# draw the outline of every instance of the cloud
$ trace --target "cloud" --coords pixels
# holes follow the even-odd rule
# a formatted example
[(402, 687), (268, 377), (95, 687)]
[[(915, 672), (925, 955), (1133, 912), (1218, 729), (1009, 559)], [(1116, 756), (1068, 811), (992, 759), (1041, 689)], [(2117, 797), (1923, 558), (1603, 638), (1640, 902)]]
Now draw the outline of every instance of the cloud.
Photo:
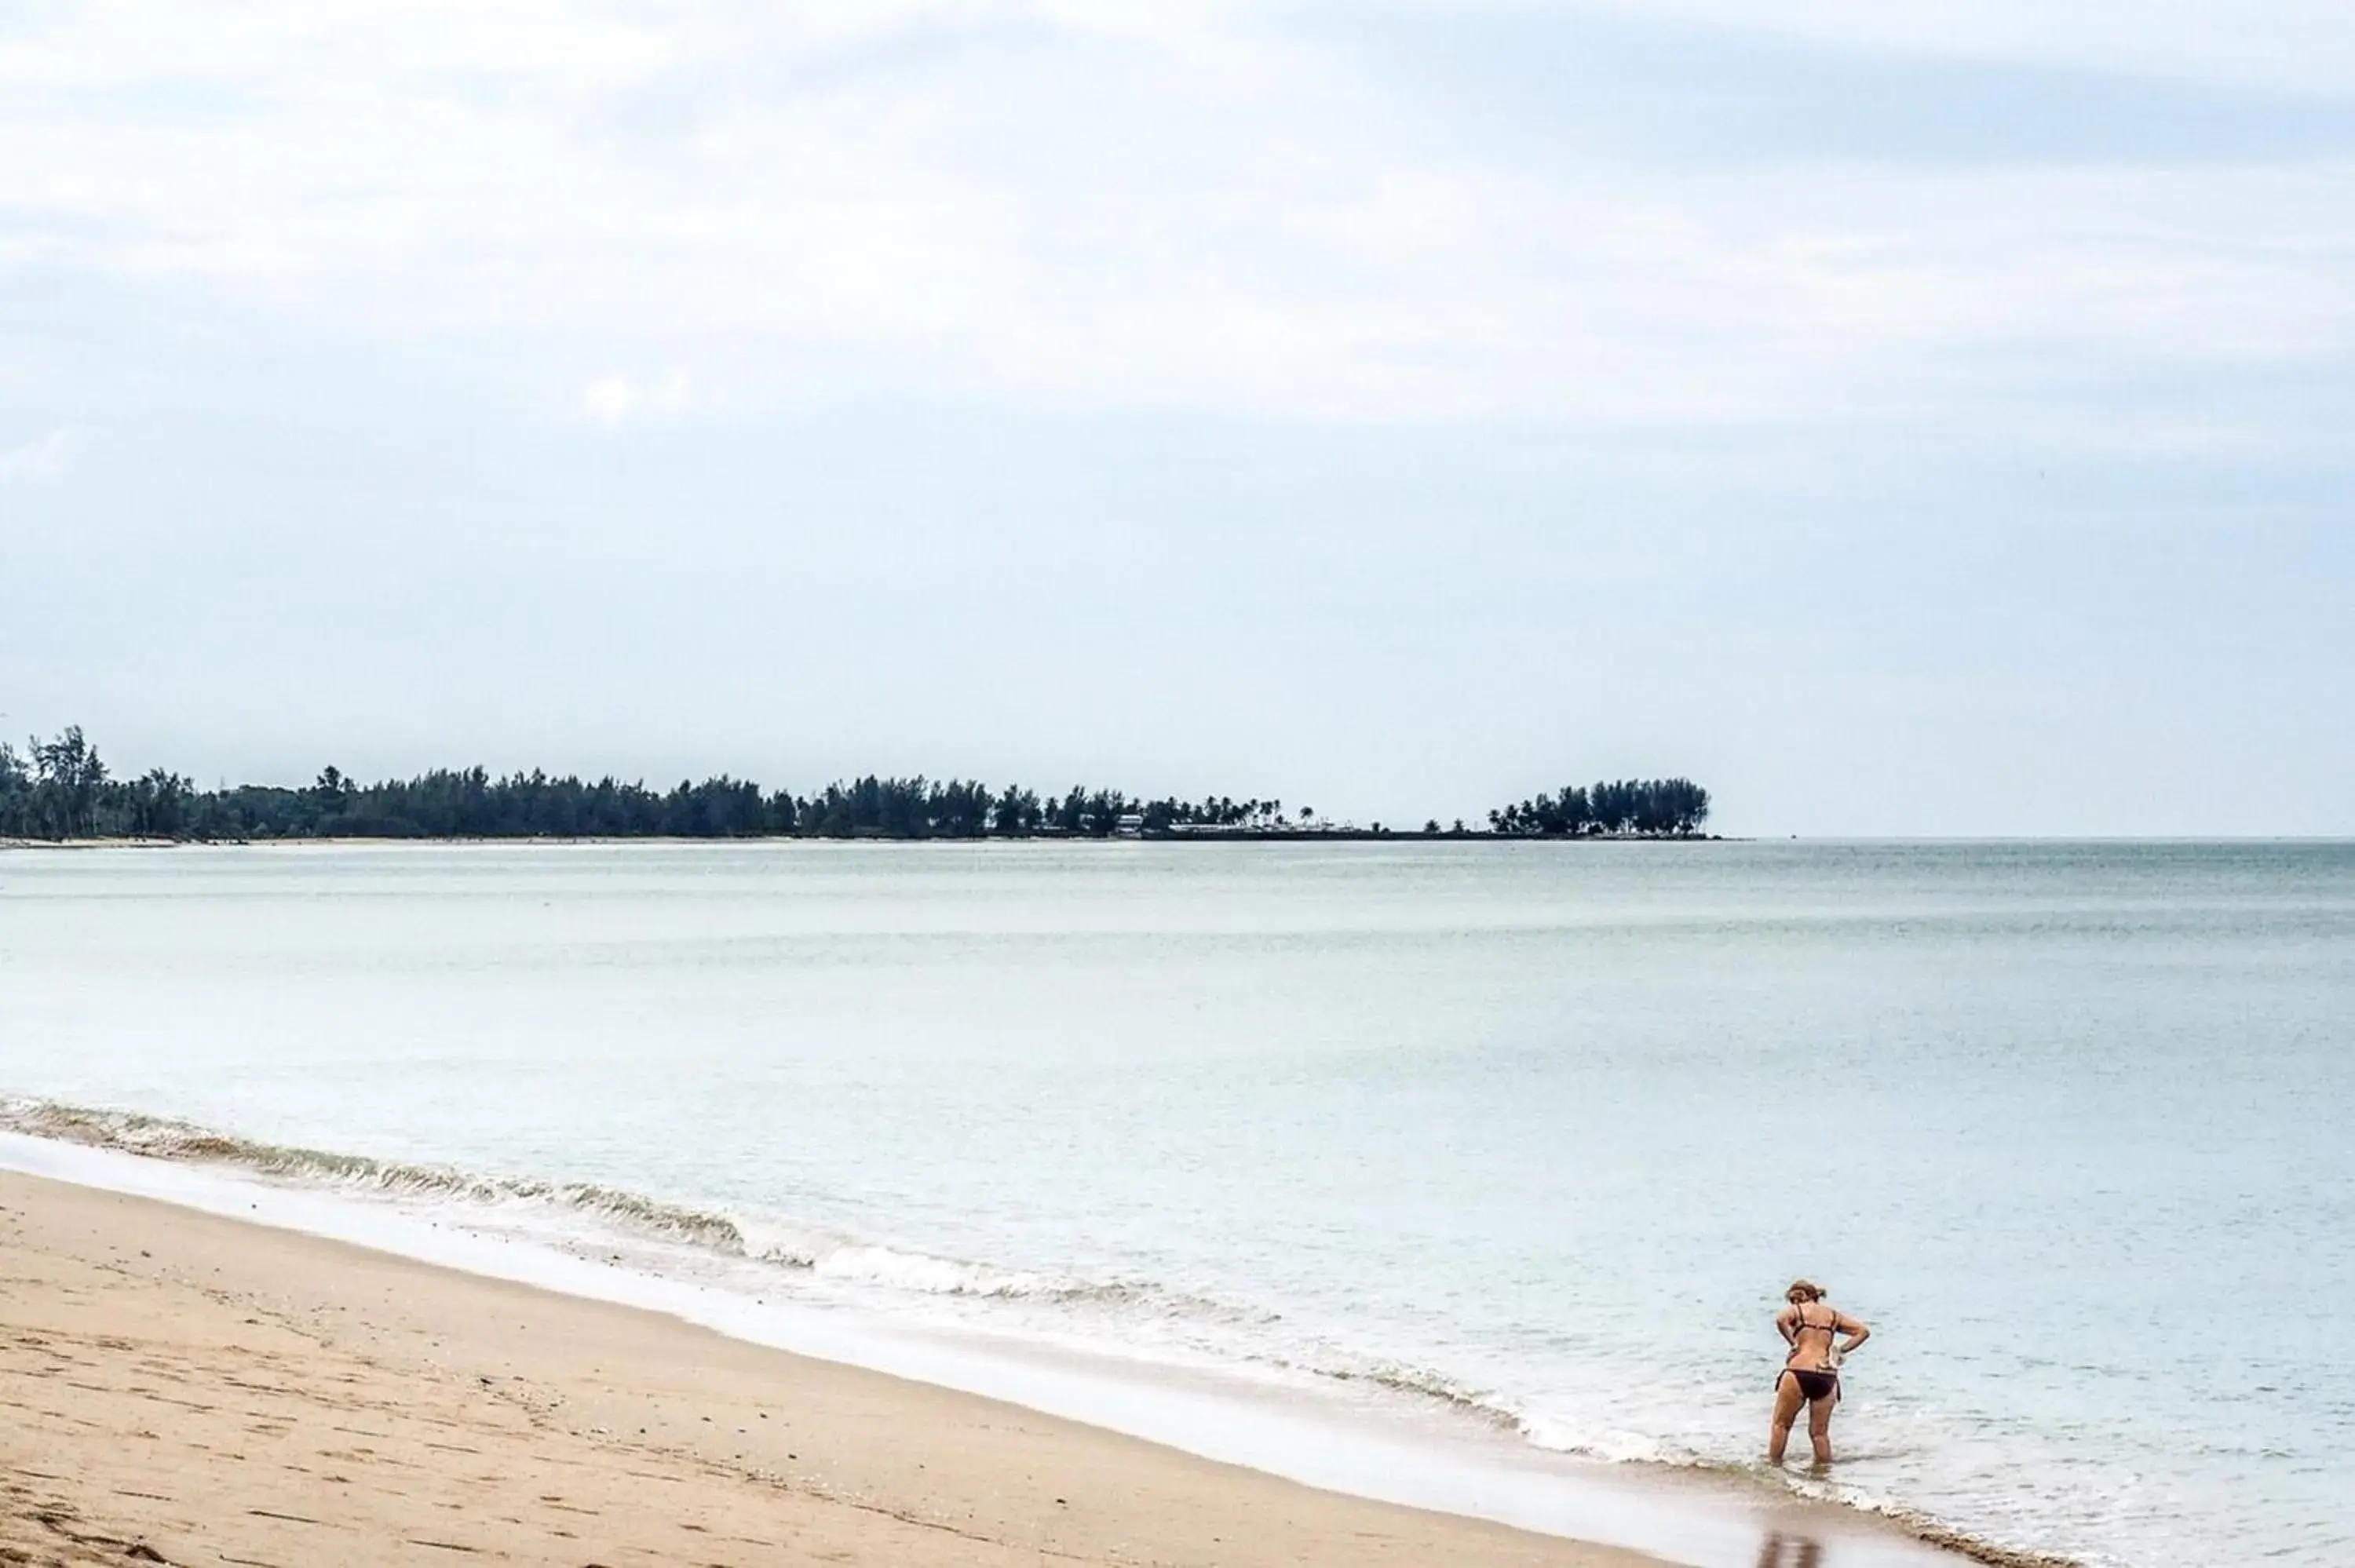
[(2342, 96), (2355, 91), (2355, 14), (2338, 0), (2196, 0), (2158, 6), (2133, 0), (2082, 0), (2067, 6), (2030, 0), (1582, 0), (1588, 10), (1634, 13), (1733, 32), (1803, 37), (1854, 50), (2095, 69), (2183, 80), (2281, 89)]
[(689, 381), (683, 370), (672, 369), (658, 376), (643, 382), (617, 373), (602, 376), (588, 382), (581, 391), (581, 408), (590, 418), (611, 429), (638, 418), (676, 417), (687, 411), (690, 405)]
[(31, 442), (0, 453), (0, 482), (21, 480), (44, 481), (56, 479), (65, 471), (76, 444), (72, 432), (61, 427)]
[[(39, 7), (0, 27), (0, 264), (200, 291), (399, 340), (480, 346), (485, 364), (711, 365), (750, 403), (900, 395), (1299, 420), (1519, 420), (1606, 427), (1877, 418), (1969, 406), (2003, 418), (2062, 368), (2111, 360), (2340, 363), (2355, 349), (2355, 147), (2307, 124), (2296, 160), (2137, 157), (2127, 136), (1991, 170), (1859, 145), (1847, 121), (1801, 153), (1745, 159), (1737, 122), (1716, 155), (1615, 151), (1601, 130), (1519, 125), (1476, 136), (1477, 109), (1401, 90), (1399, 61), (1338, 44), (1338, 28), (1298, 8), (1009, 3), (570, 7), (521, 0), (432, 9), (258, 0), (218, 20), (143, 5)], [(1770, 32), (1873, 58), (1920, 56), (2199, 75), (2283, 91), (2355, 90), (2355, 24), (2304, 0), (2247, 9), (1946, 3), (1913, 9), (1827, 0), (1774, 7), (1667, 0), (1678, 26), (1733, 38)], [(581, 413), (607, 427), (687, 411), (685, 376), (613, 373), (586, 382)], [(1543, 31), (1568, 60), (1613, 4), (1490, 9)], [(2026, 77), (1948, 108), (1950, 140), (2038, 85)], [(1732, 49), (1680, 92), (1737, 97), (1756, 60)]]

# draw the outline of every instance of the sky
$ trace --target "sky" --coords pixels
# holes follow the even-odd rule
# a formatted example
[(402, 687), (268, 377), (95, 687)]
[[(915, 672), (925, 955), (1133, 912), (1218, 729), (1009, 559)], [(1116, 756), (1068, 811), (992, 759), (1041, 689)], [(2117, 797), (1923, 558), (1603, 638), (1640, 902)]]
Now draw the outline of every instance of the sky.
[(1683, 773), (1713, 789), (1720, 831), (1748, 834), (2351, 834), (2355, 815), (2355, 6), (2309, 0), (2168, 5), (2014, 0), (1275, 5), (513, 3), (0, 3), (0, 735), (84, 725), (115, 768), (283, 782), (475, 763), (671, 780), (724, 770), (804, 790), (866, 770), (1269, 798), (1359, 821), (1452, 820), (1576, 779)]

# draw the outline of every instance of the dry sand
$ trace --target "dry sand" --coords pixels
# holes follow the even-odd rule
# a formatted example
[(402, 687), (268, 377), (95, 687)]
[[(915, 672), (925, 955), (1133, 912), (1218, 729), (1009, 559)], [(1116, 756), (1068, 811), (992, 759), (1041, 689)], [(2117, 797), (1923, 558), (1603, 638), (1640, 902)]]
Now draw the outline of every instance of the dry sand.
[(1428, 1564), (1609, 1568), (1647, 1562), (1635, 1554), (1327, 1493), (994, 1402), (737, 1342), (663, 1317), (450, 1272), (394, 1256), (110, 1193), (0, 1172), (0, 1564), (451, 1564), (475, 1558), (547, 1564)]

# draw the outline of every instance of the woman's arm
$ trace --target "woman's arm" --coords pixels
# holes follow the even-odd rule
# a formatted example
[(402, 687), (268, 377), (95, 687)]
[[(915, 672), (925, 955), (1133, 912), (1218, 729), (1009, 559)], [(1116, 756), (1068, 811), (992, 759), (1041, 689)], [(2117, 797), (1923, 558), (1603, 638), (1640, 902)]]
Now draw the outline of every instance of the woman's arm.
[(1777, 1331), (1787, 1343), (1796, 1345), (1796, 1324), (1800, 1319), (1796, 1307), (1786, 1306), (1776, 1314), (1774, 1321)]
[(1835, 1325), (1836, 1331), (1850, 1336), (1840, 1349), (1842, 1355), (1851, 1352), (1870, 1338), (1870, 1330), (1863, 1322), (1845, 1315), (1838, 1315)]

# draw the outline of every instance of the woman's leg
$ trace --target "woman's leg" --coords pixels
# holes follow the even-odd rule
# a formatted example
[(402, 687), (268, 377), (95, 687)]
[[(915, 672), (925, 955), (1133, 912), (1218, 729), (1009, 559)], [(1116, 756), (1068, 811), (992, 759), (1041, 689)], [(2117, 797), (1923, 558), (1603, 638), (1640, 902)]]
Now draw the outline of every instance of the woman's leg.
[(1809, 1403), (1809, 1435), (1816, 1465), (1828, 1465), (1832, 1460), (1832, 1449), (1828, 1433), (1831, 1417), (1838, 1397), (1836, 1390), (1834, 1393)]
[(1782, 1465), (1791, 1428), (1804, 1400), (1796, 1377), (1786, 1371), (1777, 1379), (1770, 1435), (1768, 1463)]

